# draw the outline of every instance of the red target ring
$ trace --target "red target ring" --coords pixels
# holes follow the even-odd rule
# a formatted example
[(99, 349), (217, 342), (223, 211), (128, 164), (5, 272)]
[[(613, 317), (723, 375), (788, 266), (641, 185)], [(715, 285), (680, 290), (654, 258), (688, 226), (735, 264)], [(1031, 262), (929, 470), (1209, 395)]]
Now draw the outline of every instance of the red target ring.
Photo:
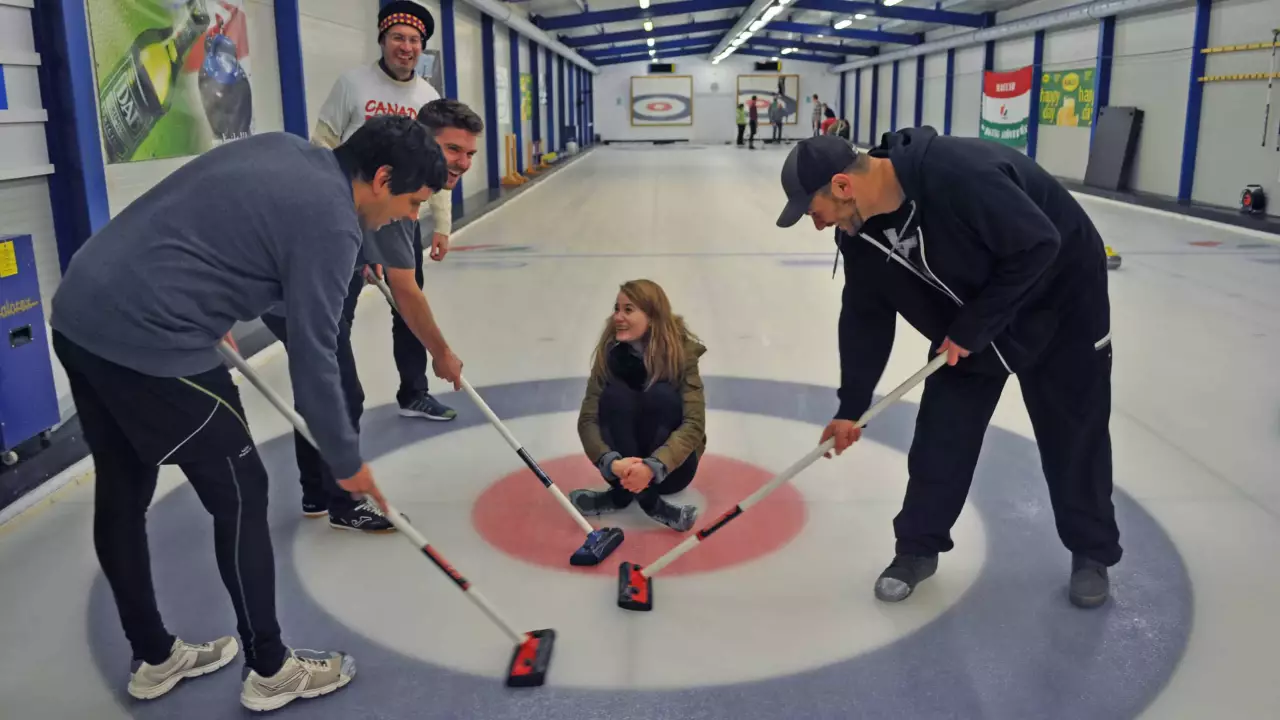
[(658, 112), (664, 112), (672, 110), (674, 107), (671, 103), (664, 101), (658, 101), (654, 102), (651, 102), (645, 105), (647, 110)]
[[(620, 526), (619, 516), (626, 515), (624, 543), (615, 553), (618, 557), (594, 567), (570, 567), (568, 557), (585, 539), (580, 528), (528, 468), (513, 472), (495, 481), (478, 497), (472, 512), (473, 525), (484, 540), (505, 554), (531, 564), (552, 569), (610, 575), (617, 573), (617, 562), (625, 560), (647, 566), (772, 479), (774, 474), (748, 463), (712, 454), (702, 458), (691, 488), (701, 493), (706, 502), (693, 529), (680, 534), (649, 520), (635, 503), (616, 514), (586, 518), (593, 527)], [(741, 518), (717, 532), (698, 549), (683, 556), (662, 570), (664, 576), (716, 571), (765, 557), (781, 548), (797, 536), (806, 524), (806, 511), (801, 494), (792, 485), (783, 485), (750, 510), (750, 518)], [(584, 455), (574, 455), (538, 463), (565, 495), (581, 487), (602, 488), (606, 485), (595, 467)]]

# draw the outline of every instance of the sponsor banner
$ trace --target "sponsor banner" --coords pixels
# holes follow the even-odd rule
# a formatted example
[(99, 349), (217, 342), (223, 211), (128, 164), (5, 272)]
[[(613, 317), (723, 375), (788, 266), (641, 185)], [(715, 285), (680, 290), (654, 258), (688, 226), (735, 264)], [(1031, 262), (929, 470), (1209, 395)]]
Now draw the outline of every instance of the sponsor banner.
[(100, 120), (107, 164), (197, 155), (219, 144), (247, 136), (253, 133), (251, 78), (247, 22), (243, 0), (86, 0), (98, 87)]
[(1030, 112), (1030, 90), (1033, 78), (1033, 68), (1029, 66), (1008, 72), (984, 72), (980, 138), (1019, 148), (1026, 146)]
[(1087, 68), (1045, 71), (1041, 75), (1041, 88), (1039, 96), (1038, 124), (1075, 127), (1091, 127), (1095, 110), (1094, 78), (1095, 70), (1092, 66)]

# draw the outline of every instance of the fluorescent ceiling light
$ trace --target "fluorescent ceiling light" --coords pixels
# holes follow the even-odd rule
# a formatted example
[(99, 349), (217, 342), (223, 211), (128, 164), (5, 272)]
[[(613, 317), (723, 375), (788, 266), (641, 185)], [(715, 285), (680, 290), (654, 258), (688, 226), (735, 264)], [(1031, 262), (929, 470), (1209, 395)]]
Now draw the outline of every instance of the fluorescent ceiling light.
[(650, 48), (649, 53), (651, 56), (652, 57), (656, 56), (656, 50)]
[(766, 23), (762, 20), (758, 20), (749, 26), (749, 30), (753, 32), (757, 31), (764, 27)]
[(639, 5), (641, 9), (647, 9), (650, 5), (650, 0), (639, 0)]
[(852, 20), (846, 18), (838, 22), (834, 25), (834, 29), (839, 30), (843, 29), (850, 26), (852, 24)]
[(653, 23), (649, 20), (644, 20), (643, 26), (645, 31), (652, 31), (653, 27)]
[(781, 52), (784, 56), (791, 53), (796, 52), (797, 48), (786, 48), (781, 51)]
[(867, 19), (867, 15), (862, 13), (859, 13), (854, 16), (856, 20), (863, 20)]
[(744, 38), (739, 37), (731, 41), (731, 46), (736, 48), (745, 42)]
[(898, 4), (903, 0), (884, 0), (883, 5), (888, 6), (893, 6)]
[(774, 57), (771, 57), (771, 61), (777, 61), (780, 59), (776, 56), (772, 56)]
[(750, 31), (743, 31), (739, 36), (739, 38), (744, 40), (748, 39), (753, 36), (754, 33)]
[(782, 11), (782, 6), (771, 6), (763, 13), (762, 18), (767, 21), (770, 20)]
[(647, 39), (647, 43), (649, 47), (654, 47), (655, 43), (655, 39), (651, 37)]

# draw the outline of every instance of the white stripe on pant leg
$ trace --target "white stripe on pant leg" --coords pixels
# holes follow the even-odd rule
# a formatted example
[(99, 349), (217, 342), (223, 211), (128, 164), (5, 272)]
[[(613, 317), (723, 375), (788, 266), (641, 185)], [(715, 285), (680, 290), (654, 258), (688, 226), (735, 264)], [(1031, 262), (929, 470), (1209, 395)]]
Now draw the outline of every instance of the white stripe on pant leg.
[(1104, 337), (1099, 340), (1095, 342), (1095, 350), (1101, 349), (1110, 343), (1113, 334), (1109, 331)]
[(236, 490), (237, 506), (237, 517), (234, 556), (235, 575), (249, 633), (246, 650), (246, 658), (252, 653), (256, 661), (256, 634), (253, 628), (250, 609), (245, 596), (240, 566), (240, 555), (241, 529), (243, 517), (243, 502), (240, 487), (232, 458), (226, 458), (231, 473), (232, 483)]
[(204, 429), (213, 418), (219, 407), (219, 403), (215, 402), (210, 414), (200, 426), (176, 446), (167, 453), (157, 464), (157, 466), (163, 465), (165, 461), (199, 433), (200, 431)]

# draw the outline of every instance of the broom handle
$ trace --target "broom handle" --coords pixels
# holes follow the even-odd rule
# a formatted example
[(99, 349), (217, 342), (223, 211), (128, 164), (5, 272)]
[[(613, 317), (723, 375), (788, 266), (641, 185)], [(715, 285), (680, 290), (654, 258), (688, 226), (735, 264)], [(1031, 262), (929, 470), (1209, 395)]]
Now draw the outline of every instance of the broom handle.
[[(482, 594), (431, 548), (428, 540), (406, 521), (388, 500), (385, 508), (387, 517), (401, 533), (454, 581), (515, 643), (522, 643), (526, 636), (515, 629)], [(319, 452), (319, 447), (303, 418), (263, 381), (253, 368), (224, 340), (218, 346), (220, 354), (245, 376), (291, 423), (300, 434)], [(372, 503), (374, 499), (365, 496)]]
[[(713, 533), (760, 501), (782, 484), (790, 480), (834, 447), (836, 441), (833, 437), (819, 445), (708, 526), (689, 537), (649, 566), (641, 570), (642, 576), (651, 577)], [(925, 366), (866, 411), (855, 423), (855, 427), (861, 428), (886, 408), (894, 403), (947, 362), (947, 353), (939, 353)]]
[[(465, 378), (460, 378), (461, 384), (473, 402), (482, 412), (510, 446), (525, 462), (556, 499), (559, 504), (570, 514), (583, 532), (589, 534), (595, 530), (572, 503), (541, 469), (500, 419)], [(375, 283), (393, 309), (399, 312), (397, 304), (385, 279), (374, 274)]]

